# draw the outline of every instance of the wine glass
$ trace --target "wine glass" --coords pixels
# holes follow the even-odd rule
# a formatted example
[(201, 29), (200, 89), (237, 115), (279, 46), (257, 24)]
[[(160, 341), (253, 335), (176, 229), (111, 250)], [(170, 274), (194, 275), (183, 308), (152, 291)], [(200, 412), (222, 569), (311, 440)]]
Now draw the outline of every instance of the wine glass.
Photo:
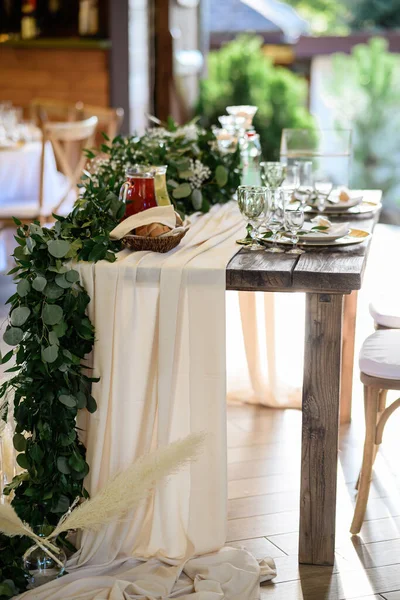
[(283, 163), (277, 162), (260, 162), (261, 174), (261, 179), (263, 184), (268, 187), (273, 191), (280, 187), (285, 177), (286, 173), (286, 167)]
[(304, 223), (304, 211), (300, 208), (298, 209), (289, 209), (285, 211), (284, 218), (285, 229), (291, 234), (291, 241), (293, 246), (288, 252), (288, 254), (292, 254), (299, 255), (304, 253), (304, 251), (298, 248), (297, 245), (299, 237), (298, 236), (298, 231), (300, 231)]
[(299, 168), (298, 164), (293, 164), (286, 167), (285, 177), (280, 187), (283, 193), (284, 197), (284, 205), (287, 206), (292, 199), (294, 194), (299, 186)]
[(282, 190), (276, 190), (271, 197), (271, 201), (268, 206), (267, 215), (266, 226), (272, 233), (272, 246), (266, 248), (266, 252), (277, 253), (285, 252), (277, 246), (277, 233), (282, 229), (284, 222), (284, 207), (283, 209), (284, 202)]
[(250, 234), (253, 242), (249, 247), (250, 250), (257, 250), (263, 247), (257, 241), (257, 236), (261, 227), (265, 223), (268, 204), (269, 191), (266, 187), (258, 186), (239, 186), (238, 191), (238, 203), (239, 209), (243, 216), (245, 217), (252, 228)]
[(316, 193), (317, 199), (317, 206), (319, 211), (322, 212), (324, 211), (326, 202), (328, 199), (333, 187), (333, 184), (329, 177), (323, 173), (316, 173), (314, 176), (314, 188)]
[(299, 186), (297, 190), (296, 197), (298, 198), (301, 205), (304, 208), (311, 196), (313, 189), (313, 165), (312, 161), (303, 160), (305, 161), (297, 161), (296, 164), (299, 170)]

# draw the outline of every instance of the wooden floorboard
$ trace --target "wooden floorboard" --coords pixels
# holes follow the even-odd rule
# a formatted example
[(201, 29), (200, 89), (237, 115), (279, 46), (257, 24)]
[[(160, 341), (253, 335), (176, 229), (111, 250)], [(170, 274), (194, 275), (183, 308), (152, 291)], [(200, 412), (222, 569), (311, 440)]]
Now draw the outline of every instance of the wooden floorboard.
[(228, 524), (228, 545), (247, 548), (258, 559), (269, 556), (275, 559), (278, 574), (274, 581), (262, 585), (260, 600), (400, 600), (400, 466), (398, 462), (398, 428), (400, 424), (400, 413), (397, 417), (397, 424), (391, 423), (384, 446), (377, 459), (365, 521), (359, 536), (351, 536), (349, 530), (356, 494), (354, 487), (362, 455), (363, 433), (362, 416), (341, 430), (339, 461), (336, 559), (332, 568), (298, 564), (298, 540), (301, 414), (296, 410), (279, 411), (258, 407), (235, 404), (228, 406), (228, 475), (229, 479)]

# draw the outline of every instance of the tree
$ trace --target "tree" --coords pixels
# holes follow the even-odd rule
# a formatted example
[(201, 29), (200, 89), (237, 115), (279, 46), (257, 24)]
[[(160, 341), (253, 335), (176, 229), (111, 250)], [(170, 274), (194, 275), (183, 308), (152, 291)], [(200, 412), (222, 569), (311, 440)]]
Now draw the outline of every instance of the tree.
[(348, 24), (350, 17), (349, 7), (346, 0), (285, 0), (286, 3), (294, 7), (303, 18), (309, 22), (313, 34), (345, 34), (349, 32)]
[(394, 29), (400, 26), (400, 0), (358, 0), (352, 11), (353, 15), (351, 25), (353, 29)]
[(285, 68), (273, 66), (271, 60), (262, 53), (262, 38), (244, 35), (218, 50), (209, 54), (208, 61), (208, 78), (201, 82), (197, 111), (201, 117), (204, 125), (218, 124), (218, 116), (226, 114), (226, 106), (248, 104), (258, 106), (258, 111), (254, 119), (254, 125), (260, 135), (264, 160), (278, 160), (282, 128), (313, 128), (313, 120), (306, 108), (307, 86), (305, 80)]

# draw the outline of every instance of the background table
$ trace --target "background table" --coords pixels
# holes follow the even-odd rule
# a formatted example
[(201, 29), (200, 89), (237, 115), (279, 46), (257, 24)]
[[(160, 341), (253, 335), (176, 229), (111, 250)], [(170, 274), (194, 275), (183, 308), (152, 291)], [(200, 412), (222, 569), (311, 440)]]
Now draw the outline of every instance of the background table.
[[(226, 272), (226, 290), (274, 292), (306, 292), (306, 319), (302, 411), (302, 452), (301, 475), (299, 561), (303, 563), (321, 565), (333, 565), (334, 561), (339, 405), (342, 423), (350, 420), (354, 353), (354, 341), (357, 299), (357, 291), (361, 288), (371, 237), (362, 244), (350, 246), (317, 248), (311, 248), (303, 255), (274, 254), (263, 251), (251, 252), (243, 248), (228, 264)], [(367, 218), (356, 218), (350, 225), (371, 232), (380, 215), (377, 211)], [(381, 197), (381, 191), (366, 191), (364, 195), (365, 200), (379, 204)]]

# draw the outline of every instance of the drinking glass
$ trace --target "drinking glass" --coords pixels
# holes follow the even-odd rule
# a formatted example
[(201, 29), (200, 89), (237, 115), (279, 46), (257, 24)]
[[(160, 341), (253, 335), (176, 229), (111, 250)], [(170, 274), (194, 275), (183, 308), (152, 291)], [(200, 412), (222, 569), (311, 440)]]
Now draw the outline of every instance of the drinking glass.
[(298, 231), (300, 231), (304, 223), (304, 211), (300, 208), (298, 209), (290, 209), (285, 211), (284, 218), (285, 229), (291, 234), (291, 241), (293, 246), (288, 252), (288, 254), (292, 254), (299, 255), (304, 253), (304, 251), (298, 248), (297, 245), (299, 237), (298, 236)]
[(260, 162), (261, 172), (261, 179), (263, 184), (268, 187), (274, 192), (278, 188), (280, 187), (282, 183), (285, 178), (286, 172), (286, 168), (284, 164), (280, 162)]
[(252, 230), (250, 234), (253, 242), (249, 248), (251, 250), (257, 250), (263, 247), (257, 242), (257, 236), (262, 225), (265, 223), (269, 198), (269, 191), (266, 187), (258, 186), (240, 186), (238, 189), (238, 205), (241, 213), (252, 227)]
[(326, 202), (328, 199), (333, 187), (333, 183), (327, 175), (323, 173), (316, 173), (314, 176), (314, 189), (316, 193), (317, 198), (316, 199), (318, 210), (321, 212), (323, 212), (325, 208)]
[(283, 193), (284, 199), (284, 205), (287, 206), (291, 201), (295, 193), (299, 186), (299, 168), (297, 164), (293, 164), (286, 167), (285, 177), (280, 187)]
[(296, 164), (299, 170), (299, 186), (296, 193), (296, 197), (299, 201), (302, 207), (304, 208), (310, 198), (313, 191), (313, 166), (312, 161), (305, 161), (298, 161)]
[(284, 222), (284, 202), (282, 190), (277, 190), (271, 194), (271, 200), (268, 206), (267, 215), (266, 226), (272, 233), (272, 246), (266, 248), (266, 252), (277, 253), (281, 253), (285, 251), (277, 246), (277, 233), (282, 229)]
[(293, 164), (297, 161), (302, 160), (309, 160), (313, 162), (313, 170), (325, 172), (335, 185), (344, 185), (348, 187), (349, 181), (351, 161), (352, 141), (352, 131), (349, 129), (315, 129), (284, 129), (282, 133), (280, 157), (281, 161), (285, 164)]

